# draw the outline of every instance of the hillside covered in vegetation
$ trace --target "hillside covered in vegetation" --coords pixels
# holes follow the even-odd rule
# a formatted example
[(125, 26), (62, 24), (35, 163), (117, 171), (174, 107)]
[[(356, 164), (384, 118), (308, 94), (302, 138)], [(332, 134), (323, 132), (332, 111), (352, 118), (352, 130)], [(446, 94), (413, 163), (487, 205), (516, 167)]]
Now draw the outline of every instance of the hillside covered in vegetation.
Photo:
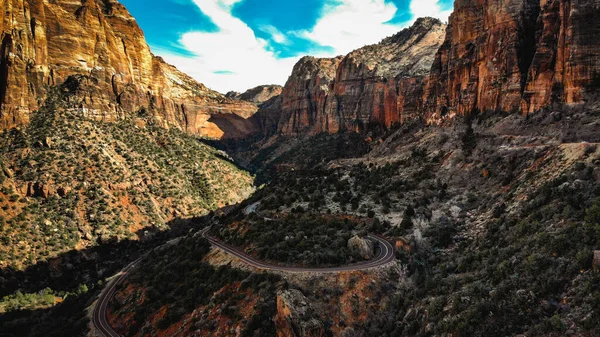
[(2, 210), (0, 221), (0, 267), (23, 268), (73, 249), (83, 249), (109, 240), (143, 239), (153, 231), (164, 229), (166, 224), (176, 219), (185, 219), (206, 214), (220, 207), (236, 203), (253, 193), (253, 178), (230, 162), (223, 154), (176, 129), (166, 129), (156, 126), (154, 120), (141, 111), (135, 115), (112, 122), (105, 122), (83, 117), (69, 104), (70, 89), (63, 87), (55, 88), (42, 109), (33, 115), (28, 127), (10, 129), (0, 134), (0, 206)]

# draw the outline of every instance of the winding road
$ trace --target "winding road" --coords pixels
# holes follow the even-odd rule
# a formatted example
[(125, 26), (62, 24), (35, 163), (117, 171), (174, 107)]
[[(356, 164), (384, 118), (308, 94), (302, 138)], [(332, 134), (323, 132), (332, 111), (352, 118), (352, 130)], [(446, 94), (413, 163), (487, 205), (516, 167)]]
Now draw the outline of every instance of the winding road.
[(391, 262), (395, 259), (395, 249), (390, 242), (381, 237), (369, 234), (369, 238), (377, 243), (379, 247), (377, 256), (370, 260), (345, 266), (326, 268), (317, 268), (299, 267), (285, 266), (263, 262), (246, 254), (243, 252), (216, 239), (209, 235), (209, 228), (206, 228), (200, 232), (202, 237), (206, 239), (214, 246), (230, 254), (235, 256), (250, 266), (260, 269), (272, 271), (278, 271), (292, 273), (334, 273), (352, 271), (357, 271), (369, 269), (385, 265)]
[(108, 322), (107, 317), (107, 308), (110, 300), (116, 291), (116, 286), (127, 277), (129, 271), (134, 268), (136, 264), (142, 260), (147, 254), (145, 254), (130, 264), (125, 268), (111, 280), (109, 282), (99, 296), (92, 313), (92, 322), (100, 336), (109, 337), (121, 337), (121, 335), (114, 331)]
[[(374, 235), (368, 237), (378, 243), (378, 253), (376, 257), (370, 260), (363, 262), (344, 266), (328, 268), (311, 268), (284, 266), (266, 263), (258, 260), (250, 256), (235, 248), (225, 244), (209, 235), (210, 226), (197, 233), (207, 240), (215, 247), (238, 258), (247, 264), (255, 268), (272, 271), (277, 271), (289, 273), (335, 273), (353, 271), (360, 271), (382, 266), (394, 261), (395, 257), (395, 249), (390, 242), (382, 237)], [(116, 291), (116, 286), (128, 276), (128, 272), (132, 270), (147, 254), (146, 254), (130, 264), (108, 283), (104, 290), (100, 294), (92, 312), (92, 323), (101, 337), (120, 337), (121, 335), (114, 331), (108, 322), (107, 317), (107, 307), (110, 300)]]

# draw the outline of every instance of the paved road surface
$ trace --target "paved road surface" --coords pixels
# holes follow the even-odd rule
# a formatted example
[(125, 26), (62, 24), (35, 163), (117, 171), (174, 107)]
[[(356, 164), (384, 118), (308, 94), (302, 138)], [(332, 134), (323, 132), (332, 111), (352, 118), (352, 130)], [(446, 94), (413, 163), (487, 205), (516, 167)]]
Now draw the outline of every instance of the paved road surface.
[(235, 256), (251, 266), (257, 268), (267, 270), (288, 272), (295, 273), (335, 273), (339, 272), (365, 270), (385, 265), (393, 261), (395, 257), (395, 249), (388, 241), (381, 237), (373, 235), (368, 236), (373, 240), (379, 244), (378, 255), (373, 259), (363, 262), (344, 266), (328, 268), (312, 268), (284, 266), (266, 263), (258, 260), (233, 247), (227, 245), (209, 235), (209, 227), (201, 231), (202, 237), (206, 239), (214, 246), (230, 254)]
[[(388, 241), (381, 237), (373, 235), (368, 236), (373, 240), (379, 244), (378, 255), (373, 259), (363, 262), (350, 265), (330, 268), (308, 268), (283, 266), (262, 262), (248, 255), (233, 247), (227, 245), (215, 239), (208, 234), (210, 228), (206, 228), (199, 233), (202, 237), (206, 239), (214, 246), (230, 254), (235, 256), (251, 266), (260, 269), (275, 271), (281, 271), (291, 273), (335, 273), (349, 271), (356, 271), (369, 269), (385, 265), (393, 261), (395, 257), (395, 249)], [(99, 297), (92, 314), (92, 321), (100, 336), (105, 337), (120, 337), (120, 335), (111, 328), (107, 320), (107, 309), (108, 303), (116, 291), (116, 287), (120, 282), (126, 278), (129, 271), (134, 268), (137, 263), (145, 257), (145, 255), (129, 265), (124, 269), (113, 279), (108, 284)]]
[(94, 307), (92, 315), (92, 321), (100, 336), (109, 337), (120, 337), (121, 335), (114, 331), (107, 320), (107, 309), (108, 303), (116, 291), (116, 287), (121, 281), (127, 277), (129, 271), (134, 268), (137, 263), (143, 259), (146, 255), (144, 255), (130, 264), (112, 279), (101, 293)]

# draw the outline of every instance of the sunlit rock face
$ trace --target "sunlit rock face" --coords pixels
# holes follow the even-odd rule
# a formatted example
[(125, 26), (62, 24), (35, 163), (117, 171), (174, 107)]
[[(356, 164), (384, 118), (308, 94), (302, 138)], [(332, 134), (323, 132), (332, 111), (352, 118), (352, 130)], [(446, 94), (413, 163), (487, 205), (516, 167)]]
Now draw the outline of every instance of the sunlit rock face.
[(345, 130), (368, 131), (377, 127), (389, 127), (395, 123), (414, 117), (422, 106), (424, 82), (428, 75), (436, 53), (443, 41), (445, 34), (445, 26), (438, 19), (424, 18), (416, 21), (413, 26), (385, 39), (378, 44), (364, 47), (355, 51), (344, 57), (325, 59), (305, 57), (297, 63), (283, 90), (278, 112), (270, 104), (258, 114), (265, 127), (277, 126), (277, 132), (284, 135), (312, 135), (323, 132), (334, 133)]
[(28, 122), (30, 113), (38, 109), (46, 94), (48, 86), (61, 85), (68, 80), (76, 94), (72, 99), (72, 105), (86, 115), (100, 119), (113, 120), (133, 112), (152, 113), (162, 125), (178, 127), (192, 134), (218, 137), (222, 132), (215, 124), (207, 122), (212, 114), (233, 114), (242, 118), (249, 118), (258, 109), (250, 103), (228, 99), (219, 93), (209, 89), (152, 54), (145, 40), (143, 32), (123, 5), (113, 0), (68, 1), (64, 0), (0, 0), (0, 6), (6, 14), (0, 24), (2, 43), (0, 50), (0, 100), (2, 104), (0, 118), (0, 128), (7, 128)]
[(240, 93), (232, 91), (227, 93), (225, 97), (251, 102), (257, 104), (261, 104), (267, 102), (272, 98), (281, 94), (284, 87), (277, 85), (262, 85), (249, 89), (245, 93)]
[(338, 122), (336, 118), (331, 119), (325, 113), (325, 106), (332, 93), (337, 69), (342, 57), (321, 59), (312, 57), (303, 57), (295, 66), (283, 90), (278, 131), (283, 134), (288, 135), (303, 133), (314, 133), (327, 132), (335, 129)]
[(436, 56), (425, 93), (425, 104), (427, 119), (431, 122), (439, 122), (445, 117), (469, 113), (475, 109), (530, 113), (553, 103), (577, 104), (584, 102), (586, 92), (597, 83), (600, 70), (600, 52), (596, 37), (600, 32), (600, 21), (596, 19), (600, 13), (600, 6), (596, 0), (563, 1), (559, 0), (504, 0), (492, 2), (481, 0), (456, 0), (454, 12), (450, 18), (445, 41)]
[(340, 129), (356, 131), (360, 132), (378, 127), (389, 127), (395, 123), (401, 122), (415, 117), (422, 106), (424, 81), (428, 75), (436, 53), (443, 42), (446, 26), (436, 19), (423, 18), (417, 20), (414, 25), (391, 37), (385, 39), (378, 44), (359, 49), (351, 53), (343, 59), (337, 71), (333, 95), (327, 103), (325, 114), (334, 120), (337, 115), (339, 123), (332, 124), (328, 131), (336, 132)]

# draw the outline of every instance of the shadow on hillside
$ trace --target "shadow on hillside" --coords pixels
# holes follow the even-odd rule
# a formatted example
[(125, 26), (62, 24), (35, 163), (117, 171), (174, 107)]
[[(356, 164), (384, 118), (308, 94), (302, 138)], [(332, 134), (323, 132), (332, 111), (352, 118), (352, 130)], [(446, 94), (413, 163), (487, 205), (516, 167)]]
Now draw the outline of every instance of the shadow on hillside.
[(84, 311), (95, 299), (98, 293), (102, 290), (105, 279), (116, 274), (120, 270), (146, 252), (173, 239), (203, 228), (210, 216), (186, 219), (175, 219), (168, 224), (170, 229), (166, 231), (144, 229), (136, 233), (141, 240), (129, 240), (104, 242), (84, 250), (72, 250), (49, 260), (38, 263), (20, 271), (9, 268), (0, 269), (0, 298), (15, 293), (36, 293), (48, 288), (56, 292), (75, 292), (83, 283), (89, 290), (79, 295), (70, 295), (61, 303), (52, 308), (36, 310), (23, 310), (0, 314), (0, 337), (17, 336), (79, 336), (84, 334), (89, 322)]
[(248, 118), (244, 118), (240, 116), (233, 114), (213, 114), (208, 121), (217, 125), (219, 129), (224, 132), (224, 138), (236, 138), (245, 137), (259, 132), (260, 128), (256, 120), (252, 117)]
[(217, 153), (216, 155), (221, 159), (225, 160), (236, 166), (238, 169), (245, 170), (253, 174), (256, 174), (256, 167), (253, 167), (244, 156), (239, 155), (253, 150), (257, 150), (266, 139), (260, 134), (253, 134), (255, 135), (250, 135), (243, 138), (235, 139), (223, 139), (219, 140), (207, 139), (200, 139), (201, 142), (206, 145), (222, 151), (225, 155)]

